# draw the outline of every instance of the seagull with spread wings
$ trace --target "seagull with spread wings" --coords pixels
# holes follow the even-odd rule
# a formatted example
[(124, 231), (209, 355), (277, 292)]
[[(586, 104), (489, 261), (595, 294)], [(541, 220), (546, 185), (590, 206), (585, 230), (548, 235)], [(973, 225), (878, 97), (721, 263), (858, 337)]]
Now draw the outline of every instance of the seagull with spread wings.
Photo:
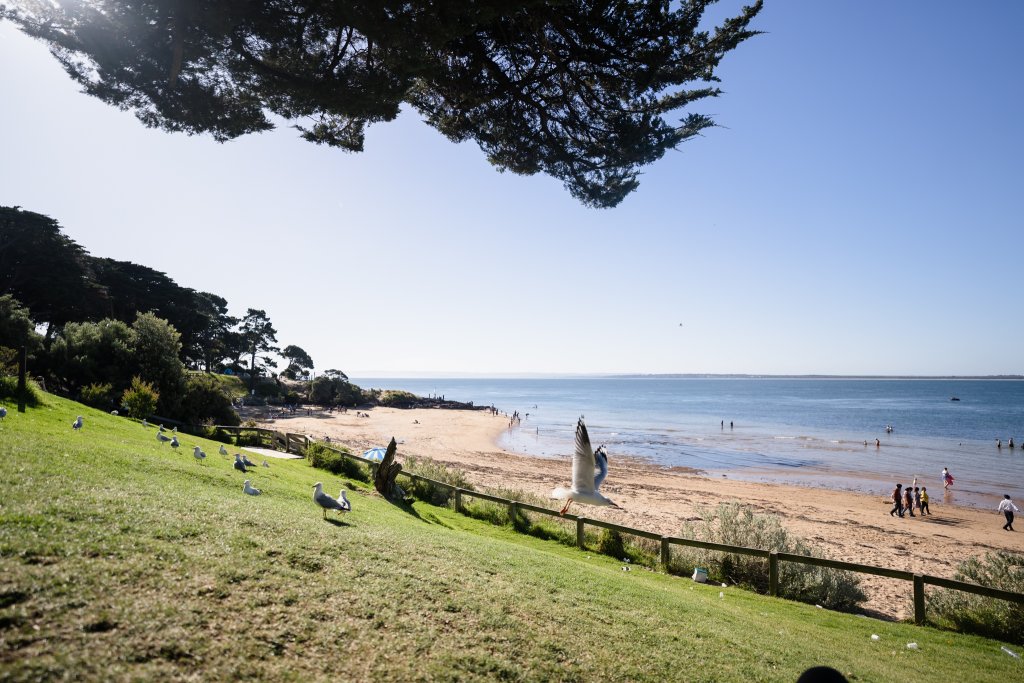
[(601, 494), (599, 489), (608, 473), (607, 458), (603, 445), (595, 452), (591, 448), (589, 436), (582, 417), (578, 421), (575, 438), (575, 448), (572, 464), (572, 488), (559, 487), (552, 491), (551, 498), (567, 501), (559, 514), (565, 514), (574, 501), (584, 504), (619, 508), (619, 506)]

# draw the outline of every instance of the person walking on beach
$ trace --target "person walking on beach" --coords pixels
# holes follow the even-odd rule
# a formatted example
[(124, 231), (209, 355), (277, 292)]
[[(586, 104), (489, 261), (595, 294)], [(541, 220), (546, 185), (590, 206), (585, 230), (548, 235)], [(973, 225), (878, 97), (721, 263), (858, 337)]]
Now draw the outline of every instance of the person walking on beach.
[(903, 517), (904, 513), (902, 507), (902, 496), (901, 494), (902, 484), (897, 483), (891, 495), (891, 500), (893, 501), (894, 505), (890, 513), (891, 517), (898, 513), (898, 517)]
[(954, 480), (953, 476), (949, 473), (948, 468), (944, 467), (942, 471), (942, 477), (945, 489), (947, 489), (953, 485)]
[(926, 487), (921, 487), (921, 511), (922, 517), (925, 513), (930, 515), (929, 502), (929, 498)]
[(913, 492), (914, 506), (918, 511), (921, 516), (924, 516), (921, 507), (922, 504), (920, 488), (916, 484), (913, 488)]
[(1019, 508), (1013, 503), (1009, 494), (1005, 494), (1003, 500), (998, 504), (997, 511), (1003, 512), (1006, 522), (1002, 528), (1009, 531), (1014, 531), (1012, 524), (1014, 519), (1014, 512), (1020, 512)]
[(908, 512), (911, 517), (915, 517), (913, 510), (914, 510), (914, 505), (912, 488), (909, 485), (904, 491), (904, 502), (905, 512)]

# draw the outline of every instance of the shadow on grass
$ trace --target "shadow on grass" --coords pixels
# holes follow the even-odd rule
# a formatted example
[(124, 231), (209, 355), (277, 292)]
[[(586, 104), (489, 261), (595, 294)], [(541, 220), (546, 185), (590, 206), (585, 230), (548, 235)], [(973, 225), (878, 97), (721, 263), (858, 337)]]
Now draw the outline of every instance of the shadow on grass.
[(339, 519), (331, 518), (326, 518), (325, 521), (330, 524), (340, 527), (349, 527), (353, 525)]

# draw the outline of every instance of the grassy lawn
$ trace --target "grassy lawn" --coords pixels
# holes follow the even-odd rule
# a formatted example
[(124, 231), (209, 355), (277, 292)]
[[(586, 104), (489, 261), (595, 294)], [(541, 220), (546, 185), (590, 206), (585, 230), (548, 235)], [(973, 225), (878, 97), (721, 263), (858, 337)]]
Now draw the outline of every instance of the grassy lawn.
[[(47, 395), (45, 405), (0, 421), (0, 679), (222, 679), (249, 677), (282, 680), (573, 680), (793, 681), (809, 666), (828, 663), (858, 681), (891, 681), (922, 677), (961, 681), (1022, 680), (1024, 665), (1000, 651), (1000, 642), (909, 625), (881, 622), (641, 570), (623, 571), (620, 561), (531, 538), (420, 503), (408, 508), (388, 503), (364, 486), (309, 467), (304, 461), (277, 461), (248, 475), (264, 496), (243, 496), (242, 475), (216, 453), (219, 444), (185, 436), (178, 453), (155, 440), (153, 429)], [(333, 495), (348, 482), (353, 512), (325, 521), (310, 497), (317, 480)], [(202, 466), (191, 457), (194, 443), (210, 454)], [(83, 432), (73, 434), (70, 425), (78, 413), (86, 417)]]

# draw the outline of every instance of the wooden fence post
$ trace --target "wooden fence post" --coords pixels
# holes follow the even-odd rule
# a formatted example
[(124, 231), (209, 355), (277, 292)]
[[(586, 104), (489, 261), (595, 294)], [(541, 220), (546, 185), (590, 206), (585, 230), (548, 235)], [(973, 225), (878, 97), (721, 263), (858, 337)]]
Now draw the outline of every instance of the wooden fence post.
[(21, 345), (19, 355), (19, 370), (17, 388), (17, 400), (18, 402), (17, 409), (19, 413), (26, 413), (27, 383), (27, 347)]
[(455, 492), (455, 512), (462, 512), (462, 489), (456, 487)]
[(518, 512), (518, 503), (515, 501), (511, 501), (509, 505), (508, 513), (511, 525), (515, 526), (517, 522)]
[(925, 624), (925, 597), (923, 576), (919, 574), (915, 574), (913, 580), (914, 608), (914, 616), (916, 624), (921, 625)]
[(670, 545), (668, 538), (663, 536), (660, 541), (661, 551), (661, 564), (667, 572), (671, 557)]
[(769, 595), (775, 597), (778, 595), (779, 574), (778, 567), (778, 554), (775, 550), (769, 553)]
[(585, 536), (584, 531), (585, 523), (583, 517), (578, 517), (576, 521), (576, 526), (577, 546), (582, 549), (585, 549)]

